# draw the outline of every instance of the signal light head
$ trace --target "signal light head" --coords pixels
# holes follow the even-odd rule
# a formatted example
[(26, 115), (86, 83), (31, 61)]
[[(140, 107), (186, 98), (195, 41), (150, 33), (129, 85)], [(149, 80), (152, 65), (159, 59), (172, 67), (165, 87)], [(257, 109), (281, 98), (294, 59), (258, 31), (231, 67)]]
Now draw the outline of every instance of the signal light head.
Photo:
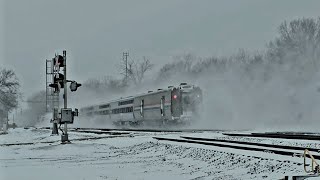
[(56, 88), (58, 88), (58, 84), (54, 84), (56, 83), (52, 84), (49, 84), (49, 87)]
[(55, 58), (55, 65), (59, 66), (60, 67), (64, 67), (65, 66), (64, 57), (60, 55), (57, 55)]
[(174, 95), (173, 98), (176, 99), (177, 99), (177, 95)]
[(59, 87), (59, 84), (55, 83), (51, 84), (49, 84), (49, 87), (54, 88), (54, 92), (59, 92), (61, 87)]
[(82, 84), (75, 82), (77, 81), (72, 81), (74, 82), (71, 82), (70, 86), (70, 90), (73, 92), (77, 90), (78, 87), (82, 86)]

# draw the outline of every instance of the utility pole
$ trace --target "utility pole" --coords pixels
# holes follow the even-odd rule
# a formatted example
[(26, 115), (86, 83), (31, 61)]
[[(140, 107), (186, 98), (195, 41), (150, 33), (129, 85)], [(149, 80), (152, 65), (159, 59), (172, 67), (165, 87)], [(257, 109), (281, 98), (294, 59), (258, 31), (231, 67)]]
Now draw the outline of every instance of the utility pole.
[(125, 82), (127, 86), (128, 74), (128, 66), (127, 59), (129, 55), (129, 52), (123, 52), (123, 61), (125, 61), (126, 67)]
[[(66, 50), (63, 51), (64, 63), (64, 87), (67, 87), (67, 76), (66, 71), (67, 73), (66, 66), (67, 68), (66, 63)], [(67, 88), (64, 88), (64, 108), (67, 108)]]
[[(64, 81), (63, 79), (64, 87), (64, 96), (63, 94), (64, 102), (64, 109), (67, 109), (67, 76), (66, 72), (67, 74), (66, 66), (67, 68), (66, 59), (66, 52), (64, 49), (63, 53), (64, 65)], [(66, 143), (70, 142), (68, 138), (67, 127), (67, 122), (64, 122), (64, 131), (62, 135), (61, 134), (61, 139), (62, 143)]]

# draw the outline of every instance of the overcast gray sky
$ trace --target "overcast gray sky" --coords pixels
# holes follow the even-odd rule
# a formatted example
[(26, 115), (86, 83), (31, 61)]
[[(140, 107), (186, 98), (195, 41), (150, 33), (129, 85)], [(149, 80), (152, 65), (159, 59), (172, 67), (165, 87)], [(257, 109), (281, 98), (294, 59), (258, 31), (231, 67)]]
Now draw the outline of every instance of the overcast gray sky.
[(275, 37), (278, 25), (283, 21), (301, 17), (316, 17), (320, 15), (320, 0), (260, 0), (128, 0), (0, 0), (1, 11), (0, 24), (0, 65), (15, 69), (22, 83), (22, 91), (26, 96), (36, 91), (44, 90), (45, 84), (45, 59), (51, 59), (55, 53), (67, 49), (69, 69), (70, 79), (82, 81), (92, 77), (99, 77), (113, 74), (118, 75), (116, 66), (120, 60), (123, 51), (128, 50), (132, 58), (136, 59), (142, 56), (147, 56), (158, 66), (170, 61), (171, 56), (190, 52), (200, 56), (225, 55), (234, 52), (239, 48), (250, 50), (263, 49), (266, 43)]

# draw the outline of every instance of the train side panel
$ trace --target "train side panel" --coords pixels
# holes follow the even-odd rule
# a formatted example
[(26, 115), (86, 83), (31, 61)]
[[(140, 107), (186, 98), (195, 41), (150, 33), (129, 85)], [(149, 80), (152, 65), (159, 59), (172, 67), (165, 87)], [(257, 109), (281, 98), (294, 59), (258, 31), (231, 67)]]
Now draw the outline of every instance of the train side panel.
[[(110, 103), (111, 107), (111, 112), (110, 116), (112, 121), (116, 123), (117, 122), (127, 122), (132, 121), (130, 122), (135, 122), (135, 119), (133, 113), (133, 99), (128, 99), (130, 100), (118, 101)], [(120, 103), (125, 102), (131, 102), (132, 100), (132, 103), (122, 104)]]
[(147, 94), (140, 96), (136, 97), (134, 101), (134, 115), (137, 121), (158, 121), (167, 120), (171, 119), (171, 94), (170, 90), (165, 90), (154, 93)]

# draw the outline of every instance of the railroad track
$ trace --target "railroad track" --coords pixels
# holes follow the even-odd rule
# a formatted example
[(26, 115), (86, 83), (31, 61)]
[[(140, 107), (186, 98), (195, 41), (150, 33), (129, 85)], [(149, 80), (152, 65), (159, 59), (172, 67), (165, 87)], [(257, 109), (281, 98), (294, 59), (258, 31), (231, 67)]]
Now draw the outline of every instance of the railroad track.
[[(224, 130), (205, 129), (147, 129), (129, 128), (68, 128), (68, 131), (72, 131), (87, 132), (92, 132), (96, 131), (96, 132), (100, 131), (103, 133), (119, 131), (130, 132), (220, 132)], [(43, 128), (38, 128), (41, 129), (51, 129), (51, 127), (41, 127)]]
[(231, 136), (246, 137), (254, 137), (271, 138), (289, 139), (310, 140), (320, 140), (320, 136), (318, 135), (311, 134), (297, 133), (252, 133), (248, 134), (236, 133), (223, 133), (223, 135)]
[[(55, 140), (53, 141), (49, 141), (35, 142), (19, 143), (10, 143), (0, 144), (0, 148), (2, 146), (14, 146), (27, 145), (44, 144), (49, 144), (62, 142), (59, 140)], [(72, 139), (71, 141), (82, 141), (91, 140), (106, 139), (110, 138), (127, 137), (131, 137), (128, 135), (115, 135), (111, 136), (95, 137), (88, 137)]]
[(193, 140), (207, 141), (212, 142), (222, 142), (238, 144), (249, 145), (264, 147), (275, 148), (291, 150), (300, 150), (305, 151), (303, 150), (307, 149), (310, 151), (316, 152), (320, 152), (320, 149), (316, 148), (311, 148), (295, 146), (279, 145), (270, 144), (262, 143), (257, 143), (241, 141), (227, 140), (218, 139), (208, 138), (189, 137), (182, 136), (181, 137), (181, 138)]
[[(254, 143), (235, 141), (222, 140), (212, 139), (203, 138), (185, 137), (181, 136), (183, 137), (177, 138), (152, 137), (155, 139), (162, 141), (167, 141), (184, 143), (197, 144), (212, 146), (227, 148), (237, 149), (242, 150), (252, 151), (269, 153), (294, 157), (299, 157), (303, 156), (303, 151), (301, 152), (302, 148), (305, 149), (307, 148), (290, 146), (274, 145), (268, 144)], [(320, 159), (320, 155), (316, 154), (312, 156), (316, 159)], [(314, 149), (312, 150), (317, 152), (320, 150), (318, 149)]]

